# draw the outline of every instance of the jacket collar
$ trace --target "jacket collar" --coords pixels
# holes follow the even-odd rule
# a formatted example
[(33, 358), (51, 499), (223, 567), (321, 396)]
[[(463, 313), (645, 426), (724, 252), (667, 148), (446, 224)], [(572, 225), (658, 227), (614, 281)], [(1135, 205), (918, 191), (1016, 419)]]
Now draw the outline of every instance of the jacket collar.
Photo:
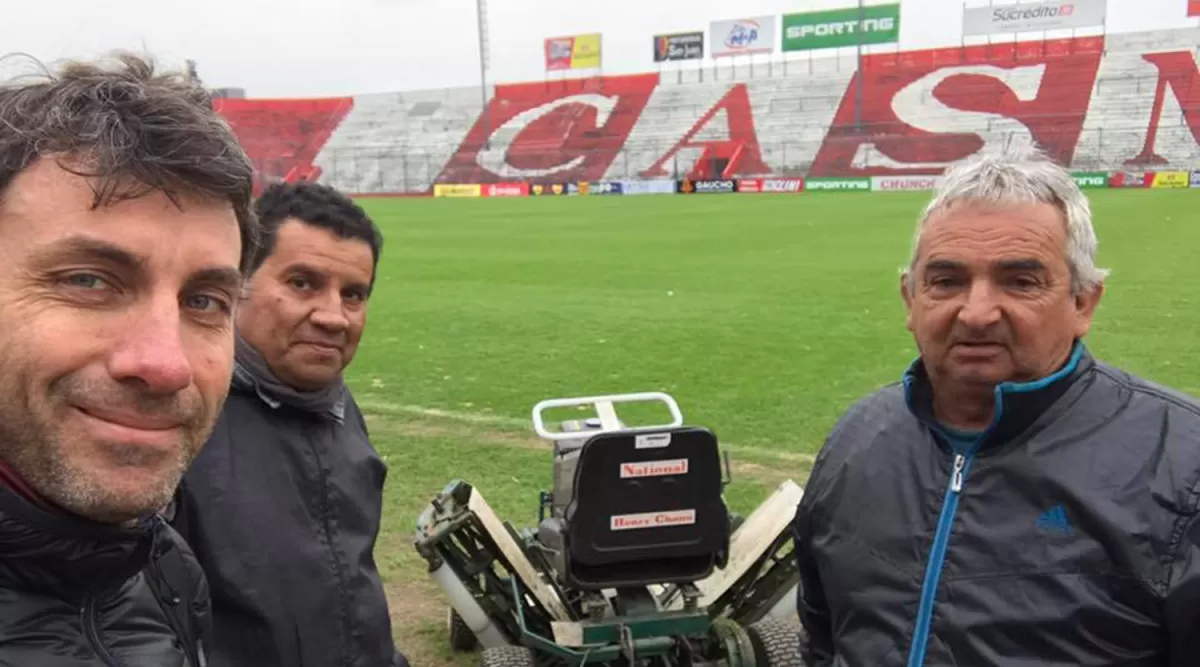
[(6, 486), (0, 485), (0, 587), (45, 594), (65, 600), (79, 601), (88, 596), (118, 589), (150, 563), (158, 545), (162, 524), (160, 518), (154, 515), (144, 517), (131, 527), (110, 526), (72, 515), (44, 510)]
[[(992, 443), (1004, 443), (1023, 433), (1054, 405), (1082, 375), (1094, 365), (1094, 360), (1082, 342), (1077, 339), (1069, 358), (1059, 370), (1041, 379), (1023, 383), (1003, 382), (995, 387), (995, 412), (992, 421), (975, 445), (975, 450)], [(910, 411), (929, 428), (942, 433), (945, 429), (938, 423), (933, 411), (933, 393), (927, 370), (919, 357), (904, 373), (903, 380), (906, 402)]]

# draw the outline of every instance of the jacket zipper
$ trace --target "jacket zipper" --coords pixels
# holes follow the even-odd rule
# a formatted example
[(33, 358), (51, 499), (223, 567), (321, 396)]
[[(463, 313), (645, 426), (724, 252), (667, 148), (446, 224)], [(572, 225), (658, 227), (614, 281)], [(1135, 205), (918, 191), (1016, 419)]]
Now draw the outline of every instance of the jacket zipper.
[(120, 667), (119, 662), (109, 651), (100, 637), (96, 624), (96, 600), (94, 596), (89, 596), (80, 611), (83, 628), (92, 648), (101, 661), (107, 667)]
[(923, 667), (931, 625), (934, 603), (951, 531), (965, 477), (974, 456), (974, 446), (965, 453), (956, 452), (942, 507), (925, 574), (911, 648), (906, 667)]

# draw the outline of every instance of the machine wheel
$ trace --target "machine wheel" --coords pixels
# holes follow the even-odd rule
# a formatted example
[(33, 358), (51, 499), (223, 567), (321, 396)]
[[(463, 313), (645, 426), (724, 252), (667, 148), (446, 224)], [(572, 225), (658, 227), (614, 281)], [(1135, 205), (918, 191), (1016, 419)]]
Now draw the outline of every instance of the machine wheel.
[(447, 611), (448, 616), (447, 621), (448, 626), (449, 642), (452, 649), (456, 651), (467, 652), (473, 651), (478, 645), (477, 639), (470, 628), (456, 611), (451, 607)]
[(522, 646), (503, 646), (486, 649), (481, 653), (480, 667), (534, 667), (533, 655), (530, 649)]
[(756, 656), (757, 667), (805, 667), (800, 654), (800, 642), (803, 632), (802, 626), (798, 623), (766, 618), (750, 626), (748, 631)]

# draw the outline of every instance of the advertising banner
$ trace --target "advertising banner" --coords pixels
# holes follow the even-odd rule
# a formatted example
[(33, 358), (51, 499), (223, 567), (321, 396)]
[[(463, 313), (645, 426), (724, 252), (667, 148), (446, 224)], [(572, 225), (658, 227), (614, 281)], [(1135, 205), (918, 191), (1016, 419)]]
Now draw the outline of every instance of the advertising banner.
[[(1141, 188), (1146, 187), (1149, 179), (1146, 174), (1131, 172), (1113, 172), (1109, 178), (1109, 188)], [(1153, 174), (1152, 172), (1148, 175), (1152, 178)]]
[(1028, 4), (1010, 4), (968, 8), (963, 9), (963, 36), (976, 36), (1029, 31), (1038, 31), (1100, 26), (1105, 23), (1107, 0), (1071, 0)]
[(811, 177), (804, 180), (806, 190), (813, 191), (871, 191), (871, 180), (869, 177), (847, 178), (813, 178)]
[(750, 18), (715, 21), (710, 24), (711, 55), (715, 58), (719, 57), (761, 53), (774, 53), (776, 41), (775, 15), (768, 15)]
[(1200, 0), (1187, 0), (1187, 16), (1192, 17), (1200, 17)]
[(545, 61), (545, 70), (550, 71), (585, 69), (595, 69), (601, 67), (601, 37), (599, 33), (582, 35), (550, 38), (544, 39)]
[(941, 180), (941, 176), (930, 175), (928, 176), (879, 176), (870, 178), (870, 191), (927, 191), (936, 189)]
[(434, 197), (482, 197), (481, 187), (479, 184), (434, 184)]
[(620, 181), (600, 181), (591, 185), (589, 192), (590, 195), (619, 195), (623, 194), (624, 188), (624, 183)]
[(737, 181), (736, 191), (740, 193), (797, 193), (803, 191), (803, 180), (799, 178), (768, 178), (766, 179), (742, 179)]
[(654, 62), (679, 61), (702, 59), (704, 52), (704, 33), (700, 31), (654, 36)]
[(834, 10), (784, 14), (782, 18), (783, 33), (782, 51), (787, 52), (872, 44), (893, 43), (899, 41), (900, 19), (900, 4), (866, 6), (856, 7)]
[(496, 183), (482, 185), (482, 191), (481, 196), (486, 197), (521, 197), (528, 196), (529, 192), (529, 184), (525, 183)]
[(730, 179), (710, 180), (690, 180), (686, 179), (679, 182), (678, 192), (686, 194), (703, 193), (732, 193), (736, 191), (736, 182)]
[(1098, 188), (1108, 188), (1108, 172), (1073, 172), (1072, 176), (1081, 189)]
[(529, 194), (532, 196), (547, 196), (564, 195), (568, 193), (567, 185), (562, 183), (555, 183), (551, 184), (532, 184), (529, 188)]
[(1189, 188), (1189, 172), (1183, 171), (1161, 171), (1147, 174), (1149, 183), (1149, 187), (1157, 189), (1164, 188)]
[(670, 194), (675, 194), (677, 191), (677, 182), (670, 179), (652, 179), (650, 180), (626, 180), (617, 182), (621, 185), (622, 194), (629, 195)]
[(1196, 170), (1191, 172), (1190, 183), (1190, 188), (1200, 188), (1200, 170)]

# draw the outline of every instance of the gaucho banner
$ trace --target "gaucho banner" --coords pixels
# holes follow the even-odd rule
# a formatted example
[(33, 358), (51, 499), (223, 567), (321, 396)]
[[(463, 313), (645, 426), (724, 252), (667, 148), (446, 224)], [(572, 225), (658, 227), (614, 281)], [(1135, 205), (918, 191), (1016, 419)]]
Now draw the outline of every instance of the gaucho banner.
[(685, 194), (712, 193), (732, 193), (736, 191), (736, 185), (735, 181), (730, 179), (712, 180), (690, 180), (686, 179), (678, 182), (678, 192)]
[(1047, 2), (1031, 4), (1011, 4), (969, 8), (963, 9), (963, 36), (971, 36), (1032, 31), (1040, 31), (1100, 26), (1105, 23), (1107, 0), (1071, 0), (1073, 1)]
[(799, 178), (767, 178), (765, 179), (741, 179), (737, 181), (736, 188), (737, 193), (797, 193), (803, 191), (803, 180)]
[(654, 62), (679, 61), (702, 59), (704, 54), (704, 33), (700, 31), (654, 36)]

